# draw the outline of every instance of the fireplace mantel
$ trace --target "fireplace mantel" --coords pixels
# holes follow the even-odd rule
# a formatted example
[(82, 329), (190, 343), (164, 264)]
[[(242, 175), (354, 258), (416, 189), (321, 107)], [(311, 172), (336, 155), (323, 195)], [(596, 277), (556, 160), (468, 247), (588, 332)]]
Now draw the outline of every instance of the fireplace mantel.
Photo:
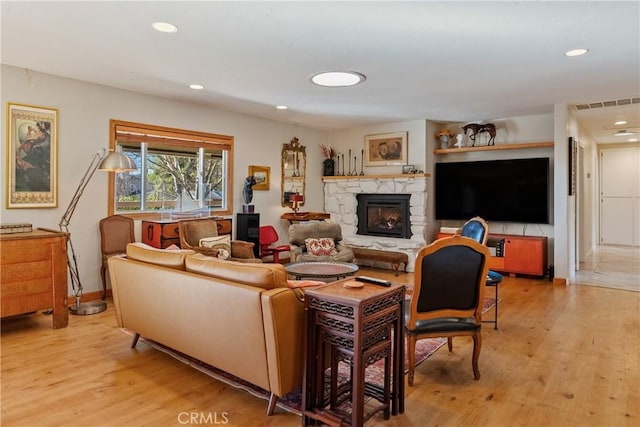
[(325, 183), (332, 180), (344, 180), (379, 179), (392, 179), (397, 178), (410, 179), (414, 178), (418, 179), (423, 178), (430, 177), (430, 174), (423, 173), (421, 174), (390, 174), (368, 175), (351, 175), (329, 176), (323, 176), (322, 178)]
[[(427, 207), (427, 180), (430, 174), (395, 174), (391, 175), (369, 175), (331, 176), (323, 177), (324, 189), (324, 210), (331, 215), (331, 220), (341, 225), (344, 244), (358, 247), (393, 251), (406, 253), (409, 258), (408, 271), (414, 271), (415, 256), (418, 250), (426, 245)], [(364, 193), (391, 194), (410, 194), (410, 209), (411, 239), (357, 235), (357, 194)]]

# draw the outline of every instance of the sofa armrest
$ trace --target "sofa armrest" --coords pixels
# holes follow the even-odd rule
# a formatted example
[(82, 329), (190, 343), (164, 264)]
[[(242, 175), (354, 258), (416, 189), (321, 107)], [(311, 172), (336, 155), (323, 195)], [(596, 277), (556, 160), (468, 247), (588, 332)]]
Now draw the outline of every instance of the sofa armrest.
[(277, 396), (282, 397), (302, 384), (304, 361), (304, 303), (297, 299), (293, 290), (286, 288), (278, 288), (262, 292), (261, 297), (270, 386), (271, 391)]
[(304, 253), (304, 252), (303, 248), (297, 245), (293, 244), (290, 243), (290, 254), (291, 262), (295, 262), (298, 261), (298, 257)]

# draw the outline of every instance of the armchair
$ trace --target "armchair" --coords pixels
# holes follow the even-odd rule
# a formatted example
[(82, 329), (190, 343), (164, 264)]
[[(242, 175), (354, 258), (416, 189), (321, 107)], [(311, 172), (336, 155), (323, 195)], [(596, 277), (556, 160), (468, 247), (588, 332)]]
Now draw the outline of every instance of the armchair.
[[(218, 225), (215, 220), (207, 218), (198, 218), (200, 219), (183, 220), (179, 221), (179, 230), (181, 249), (190, 249), (205, 255), (213, 256), (217, 256), (218, 250), (214, 248), (208, 248), (200, 246), (200, 240), (204, 238), (218, 236)], [(235, 261), (259, 263), (263, 261), (255, 257), (253, 249), (254, 243), (236, 240), (231, 240), (231, 256), (229, 260)]]
[[(351, 248), (341, 243), (342, 239), (341, 226), (335, 223), (310, 221), (310, 222), (294, 224), (290, 225), (288, 232), (289, 237), (291, 260), (293, 262), (300, 262), (304, 261), (311, 262), (315, 261), (328, 262), (352, 262), (355, 258), (354, 254)], [(316, 242), (323, 238), (327, 238), (329, 243), (333, 245), (335, 250), (324, 252), (320, 251), (315, 255), (307, 249), (307, 243), (314, 243), (306, 239), (316, 239)]]

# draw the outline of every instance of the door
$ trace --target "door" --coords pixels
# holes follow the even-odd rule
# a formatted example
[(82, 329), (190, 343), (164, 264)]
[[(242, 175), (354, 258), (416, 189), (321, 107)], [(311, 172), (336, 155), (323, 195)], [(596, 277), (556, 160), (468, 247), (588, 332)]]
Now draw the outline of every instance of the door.
[(640, 246), (640, 146), (622, 147), (602, 148), (600, 154), (600, 244)]

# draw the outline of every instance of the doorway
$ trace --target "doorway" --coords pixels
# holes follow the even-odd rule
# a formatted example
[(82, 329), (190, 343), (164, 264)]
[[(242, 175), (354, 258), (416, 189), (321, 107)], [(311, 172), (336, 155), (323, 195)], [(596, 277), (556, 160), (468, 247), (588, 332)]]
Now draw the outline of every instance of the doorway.
[(615, 146), (613, 147), (601, 147), (599, 157), (600, 183), (599, 245), (617, 245), (635, 247), (640, 246), (640, 146)]

